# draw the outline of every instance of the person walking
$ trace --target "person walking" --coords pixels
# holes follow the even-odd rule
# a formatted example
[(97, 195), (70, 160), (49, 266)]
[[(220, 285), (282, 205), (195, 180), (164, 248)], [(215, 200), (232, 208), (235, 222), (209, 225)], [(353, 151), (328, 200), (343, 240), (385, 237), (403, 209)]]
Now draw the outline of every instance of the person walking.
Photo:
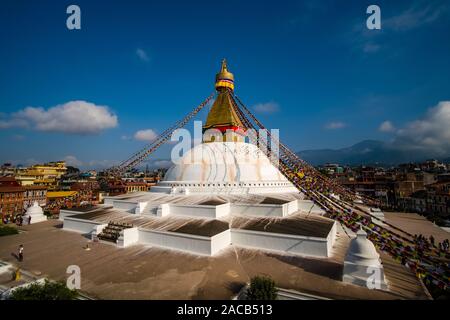
[(22, 244), (19, 246), (18, 254), (19, 260), (21, 263), (23, 260), (23, 254), (24, 248)]
[(29, 216), (28, 219), (28, 225), (32, 224), (31, 223), (31, 216)]

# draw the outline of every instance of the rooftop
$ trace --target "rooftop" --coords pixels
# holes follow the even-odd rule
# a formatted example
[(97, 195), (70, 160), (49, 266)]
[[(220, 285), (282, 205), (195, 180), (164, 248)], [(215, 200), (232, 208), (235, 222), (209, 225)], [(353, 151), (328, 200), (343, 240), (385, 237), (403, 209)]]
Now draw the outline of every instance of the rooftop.
[(78, 191), (50, 191), (48, 192), (47, 193), (47, 198), (54, 198), (67, 197), (72, 196), (78, 193), (76, 192)]
[(232, 228), (260, 231), (272, 233), (288, 234), (293, 235), (326, 238), (334, 224), (334, 220), (312, 214), (303, 214), (299, 213), (286, 218), (277, 218), (269, 217), (261, 218), (233, 217), (231, 224)]
[[(18, 242), (24, 244), (27, 255), (25, 260), (21, 263), (21, 268), (37, 275), (57, 280), (67, 280), (66, 270), (68, 265), (77, 264), (83, 272), (82, 290), (92, 296), (102, 299), (231, 299), (251, 277), (261, 274), (270, 274), (279, 287), (336, 299), (428, 299), (422, 287), (414, 275), (405, 268), (386, 256), (382, 255), (385, 271), (392, 284), (392, 292), (373, 290), (344, 283), (339, 279), (343, 266), (343, 254), (348, 244), (348, 237), (343, 233), (339, 233), (332, 258), (326, 259), (295, 257), (236, 247), (231, 247), (215, 257), (205, 257), (149, 246), (137, 245), (126, 248), (118, 248), (108, 244), (94, 243), (74, 232), (67, 232), (60, 230), (60, 221), (52, 220), (20, 228), (28, 232), (0, 238), (0, 259), (15, 264), (16, 260), (10, 253), (16, 251)], [(91, 250), (86, 252), (83, 248), (89, 242)], [(9, 278), (4, 280), (11, 283)]]

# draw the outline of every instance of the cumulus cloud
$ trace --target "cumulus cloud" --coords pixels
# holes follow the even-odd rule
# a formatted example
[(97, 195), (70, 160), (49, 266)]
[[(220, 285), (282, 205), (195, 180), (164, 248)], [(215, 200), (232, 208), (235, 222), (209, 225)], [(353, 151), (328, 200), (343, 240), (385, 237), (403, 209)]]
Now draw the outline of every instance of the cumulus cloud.
[(155, 140), (157, 137), (157, 135), (155, 131), (151, 129), (144, 129), (136, 132), (134, 136), (135, 139), (141, 141), (146, 141), (150, 142)]
[(395, 130), (395, 128), (393, 124), (389, 121), (385, 121), (381, 123), (379, 127), (379, 131), (384, 132), (394, 132)]
[(154, 162), (153, 165), (158, 168), (168, 168), (172, 166), (173, 164), (173, 162), (169, 160), (158, 160)]
[(62, 159), (66, 162), (66, 165), (80, 168), (85, 169), (104, 169), (109, 168), (118, 164), (120, 162), (116, 160), (95, 160), (83, 161), (72, 155), (67, 156)]
[(363, 48), (363, 52), (368, 53), (374, 53), (380, 50), (381, 46), (377, 44), (369, 42), (369, 43), (364, 44)]
[(268, 102), (266, 103), (262, 103), (256, 104), (253, 108), (256, 112), (261, 113), (266, 113), (268, 114), (278, 112), (280, 108), (279, 109), (279, 105), (275, 102)]
[[(427, 2), (417, 3), (413, 4), (412, 6), (397, 15), (390, 17), (382, 22), (383, 27), (389, 28), (396, 31), (407, 31), (433, 22), (437, 20), (449, 12), (449, 6), (446, 4), (436, 2), (426, 1)], [(426, 3), (425, 5), (422, 3)]]
[(347, 126), (346, 125), (344, 122), (336, 121), (335, 122), (331, 122), (326, 124), (325, 127), (325, 129), (332, 130), (341, 129)]
[(24, 128), (29, 128), (36, 131), (53, 132), (58, 132), (72, 134), (97, 134), (103, 130), (116, 127), (118, 124), (118, 117), (110, 111), (107, 106), (100, 106), (89, 102), (81, 101), (72, 101), (46, 109), (39, 107), (29, 107), (12, 114), (5, 120), (0, 120), (0, 129), (15, 128), (15, 127)]
[(83, 162), (79, 160), (74, 156), (70, 155), (67, 156), (62, 159), (66, 162), (66, 164), (67, 166), (80, 167), (83, 165)]
[[(443, 0), (419, 0), (406, 2), (405, 7), (397, 10), (392, 10), (389, 12), (381, 7), (381, 30), (377, 31), (371, 30), (367, 28), (365, 23), (361, 23), (360, 18), (356, 19), (352, 28), (342, 34), (342, 40), (350, 43), (356, 50), (360, 50), (367, 55), (375, 54), (381, 51), (388, 52), (388, 50), (393, 53), (392, 41), (397, 41), (397, 37), (392, 35), (404, 33), (416, 29), (425, 27), (440, 20), (448, 19), (450, 11), (450, 5)], [(396, 14), (390, 14), (391, 12)]]
[(450, 154), (450, 101), (442, 101), (435, 106), (429, 109), (425, 115), (422, 118), (409, 123), (403, 128), (397, 130), (396, 136), (393, 142), (394, 146), (405, 149), (426, 151), (433, 154), (446, 155)]
[(140, 48), (139, 47), (136, 51), (136, 54), (140, 60), (144, 62), (148, 62), (150, 60), (148, 55), (146, 51)]

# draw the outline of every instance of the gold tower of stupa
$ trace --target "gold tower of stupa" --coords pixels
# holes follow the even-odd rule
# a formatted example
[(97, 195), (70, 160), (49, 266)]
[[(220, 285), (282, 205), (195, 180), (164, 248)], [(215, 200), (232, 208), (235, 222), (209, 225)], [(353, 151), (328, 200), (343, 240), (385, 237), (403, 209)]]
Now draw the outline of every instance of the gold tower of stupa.
[[(231, 95), (234, 90), (234, 75), (228, 71), (226, 60), (223, 58), (221, 69), (216, 75), (215, 87), (218, 93), (218, 95), (212, 106), (207, 118), (205, 125), (203, 127), (203, 131), (210, 129), (217, 129), (221, 132), (224, 133), (230, 130), (234, 132), (239, 131), (245, 131), (244, 126), (232, 105)], [(235, 136), (232, 141), (237, 141)]]

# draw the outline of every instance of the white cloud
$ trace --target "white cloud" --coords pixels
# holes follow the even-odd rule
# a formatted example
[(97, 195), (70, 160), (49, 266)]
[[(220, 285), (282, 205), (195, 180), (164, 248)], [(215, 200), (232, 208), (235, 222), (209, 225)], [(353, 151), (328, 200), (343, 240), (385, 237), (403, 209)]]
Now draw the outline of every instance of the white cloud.
[(150, 59), (146, 51), (140, 48), (139, 47), (136, 51), (136, 54), (141, 61), (148, 62)]
[(405, 31), (416, 28), (435, 21), (440, 18), (448, 12), (449, 6), (445, 4), (439, 4), (435, 3), (428, 3), (425, 5), (419, 4), (415, 4), (399, 14), (388, 18), (382, 22), (382, 27), (386, 27), (395, 31)]
[(143, 129), (145, 130), (140, 130), (135, 133), (134, 138), (137, 140), (142, 141), (146, 141), (150, 142), (155, 140), (157, 137), (157, 135), (155, 131), (151, 129)]
[(346, 125), (344, 122), (336, 121), (335, 122), (331, 122), (325, 125), (325, 129), (332, 130), (341, 129), (347, 126)]
[(262, 103), (256, 104), (253, 108), (256, 112), (261, 113), (269, 113), (267, 114), (278, 112), (280, 108), (279, 109), (279, 105), (275, 102), (268, 102), (266, 103)]
[(405, 127), (398, 130), (394, 140), (393, 145), (403, 149), (420, 150), (429, 152), (435, 154), (448, 155), (450, 152), (450, 101), (443, 101), (438, 103), (435, 107), (429, 109), (426, 114), (422, 118), (409, 123)]
[(369, 42), (369, 43), (364, 44), (363, 49), (364, 52), (367, 53), (374, 53), (380, 50), (381, 46), (377, 44)]
[(79, 167), (83, 166), (83, 162), (79, 160), (74, 156), (70, 155), (67, 156), (62, 159), (66, 162), (67, 167), (68, 166)]
[(385, 121), (381, 123), (379, 127), (379, 131), (384, 132), (394, 132), (395, 130), (395, 128), (393, 124), (389, 121)]
[(39, 107), (28, 107), (15, 113), (11, 114), (7, 120), (0, 120), (0, 129), (4, 129), (16, 127), (23, 128), (29, 128), (37, 131), (52, 132), (57, 132), (73, 134), (97, 134), (105, 129), (117, 127), (118, 121), (118, 117), (114, 114), (110, 112), (108, 106), (99, 106), (89, 102), (83, 101), (72, 101), (46, 109)]
[(63, 158), (63, 159), (66, 163), (66, 165), (86, 169), (104, 169), (109, 168), (118, 164), (119, 162), (115, 160), (96, 160), (84, 161), (80, 160), (74, 156), (73, 155), (69, 155)]
[(173, 162), (169, 160), (158, 160), (153, 163), (154, 166), (158, 168), (168, 168), (172, 166), (173, 164)]

